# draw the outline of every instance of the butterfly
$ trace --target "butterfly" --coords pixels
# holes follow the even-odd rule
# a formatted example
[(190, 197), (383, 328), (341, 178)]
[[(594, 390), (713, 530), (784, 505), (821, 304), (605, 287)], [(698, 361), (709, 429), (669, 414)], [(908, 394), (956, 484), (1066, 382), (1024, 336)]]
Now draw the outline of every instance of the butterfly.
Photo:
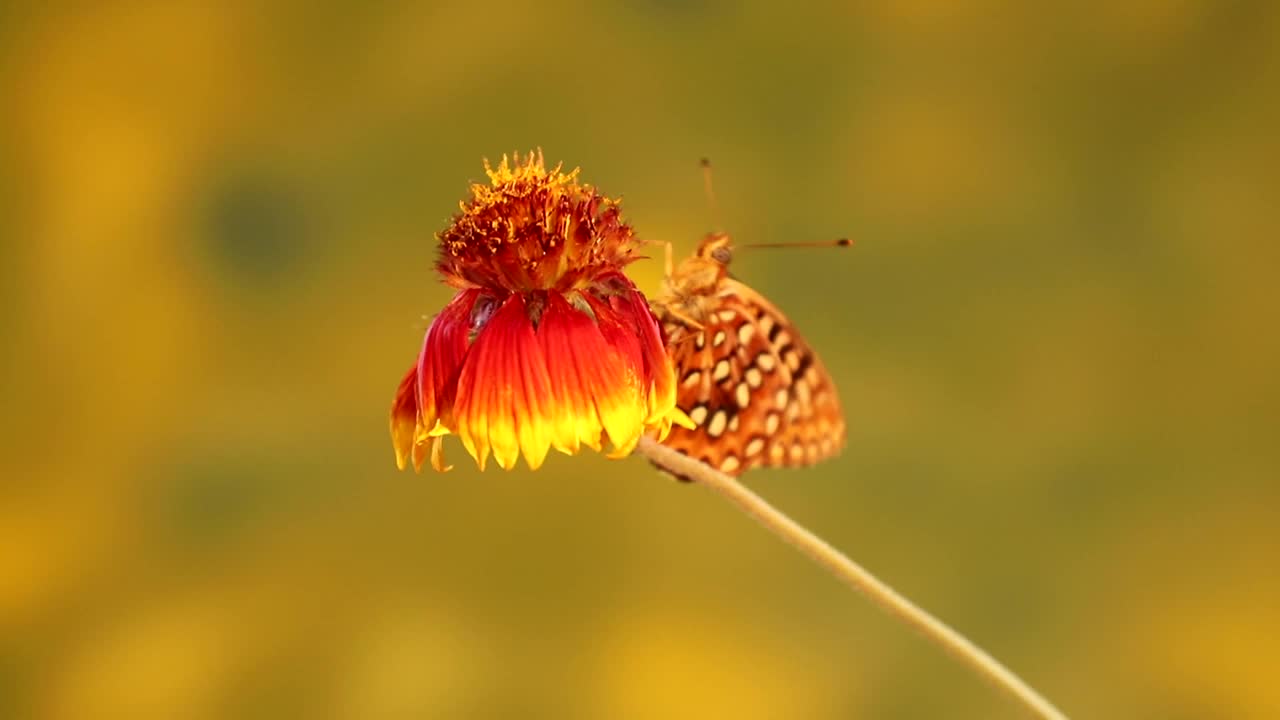
[(836, 455), (843, 448), (846, 426), (833, 380), (819, 358), (799, 334), (790, 320), (770, 300), (729, 274), (733, 246), (728, 233), (708, 233), (694, 254), (673, 268), (668, 244), (664, 288), (652, 303), (666, 334), (677, 376), (677, 406), (694, 422), (695, 429), (674, 426), (663, 444), (735, 477), (753, 467), (807, 466)]

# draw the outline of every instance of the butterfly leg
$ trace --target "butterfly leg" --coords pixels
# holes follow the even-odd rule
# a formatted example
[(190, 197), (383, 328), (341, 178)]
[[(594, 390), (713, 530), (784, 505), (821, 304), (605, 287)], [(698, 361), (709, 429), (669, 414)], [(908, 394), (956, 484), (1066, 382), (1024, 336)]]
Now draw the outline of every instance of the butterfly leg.
[(688, 327), (700, 331), (705, 331), (705, 326), (697, 320), (690, 315), (673, 306), (667, 306), (665, 311)]

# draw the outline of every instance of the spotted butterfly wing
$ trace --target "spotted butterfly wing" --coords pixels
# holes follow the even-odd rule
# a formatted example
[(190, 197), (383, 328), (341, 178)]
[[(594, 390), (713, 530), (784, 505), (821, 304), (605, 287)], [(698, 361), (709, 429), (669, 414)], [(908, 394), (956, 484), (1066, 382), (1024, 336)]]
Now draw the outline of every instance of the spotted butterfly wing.
[(806, 466), (837, 454), (844, 444), (845, 425), (834, 383), (822, 363), (784, 314), (761, 294), (728, 275), (729, 237), (723, 234), (708, 235), (695, 254), (669, 273), (666, 292), (654, 301), (667, 336), (677, 374), (677, 404), (695, 424), (694, 430), (676, 426), (663, 442), (670, 447), (734, 476), (757, 466)]

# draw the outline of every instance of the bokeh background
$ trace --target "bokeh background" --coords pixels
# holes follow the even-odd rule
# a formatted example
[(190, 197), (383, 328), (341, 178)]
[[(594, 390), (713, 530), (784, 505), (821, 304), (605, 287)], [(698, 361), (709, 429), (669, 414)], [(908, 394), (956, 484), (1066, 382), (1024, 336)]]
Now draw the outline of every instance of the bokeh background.
[[(751, 486), (992, 651), (1077, 718), (1280, 718), (1280, 450), (1280, 246), (1275, 219), (1280, 202), (1280, 13), (1272, 2), (1189, 0), (1044, 4), (926, 0), (814, 5), (646, 0), (616, 3), (171, 2), (0, 4), (0, 369), (0, 718), (905, 718), (1022, 716), (1008, 701), (708, 493), (658, 477), (643, 461), (553, 456), (541, 472), (396, 473), (385, 414), (430, 316), (450, 295), (432, 273), (433, 240), (490, 157), (538, 146), (623, 202), (639, 233), (689, 252), (711, 224), (697, 159), (713, 157), (724, 225), (745, 243), (856, 237), (854, 249), (740, 252), (735, 272), (786, 309), (835, 374), (852, 428), (843, 456), (809, 472), (753, 472)], [(642, 289), (658, 288), (658, 262), (633, 267)]]

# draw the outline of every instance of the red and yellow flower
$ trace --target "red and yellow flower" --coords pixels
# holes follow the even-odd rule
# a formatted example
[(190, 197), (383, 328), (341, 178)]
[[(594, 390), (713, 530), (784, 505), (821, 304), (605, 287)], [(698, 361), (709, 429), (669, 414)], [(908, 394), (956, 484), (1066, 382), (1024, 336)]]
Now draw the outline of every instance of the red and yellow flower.
[(447, 470), (442, 453), (443, 436), (455, 433), (482, 470), (491, 451), (500, 466), (511, 469), (521, 454), (534, 470), (541, 465), (551, 447), (571, 455), (584, 446), (618, 457), (631, 453), (642, 434), (652, 431), (663, 438), (674, 422), (689, 423), (675, 405), (675, 378), (661, 329), (643, 296), (621, 269), (636, 259), (641, 243), (621, 218), (617, 202), (578, 182), (577, 171), (546, 170), (541, 153), (486, 168), (490, 183), (472, 185), (472, 197), (438, 238), (442, 249), (437, 268), (446, 283), (460, 290), (429, 325), (419, 357), (400, 383), (391, 411), (391, 432), (399, 468), (411, 461), (418, 470), (428, 455), (435, 470)]

